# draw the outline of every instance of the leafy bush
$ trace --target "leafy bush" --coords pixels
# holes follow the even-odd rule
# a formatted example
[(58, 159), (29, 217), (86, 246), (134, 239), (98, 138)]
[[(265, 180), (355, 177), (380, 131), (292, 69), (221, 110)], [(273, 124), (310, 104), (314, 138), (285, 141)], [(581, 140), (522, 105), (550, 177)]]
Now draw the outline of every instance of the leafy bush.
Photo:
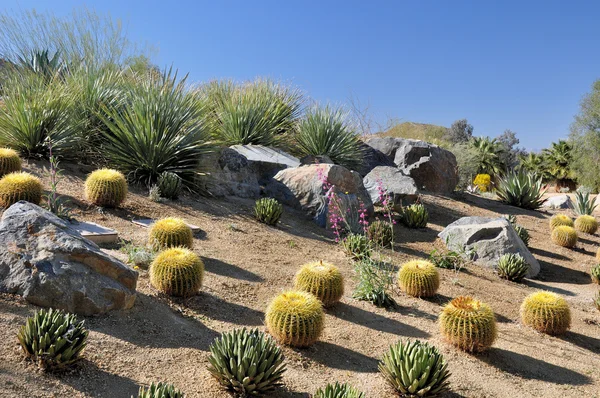
[(384, 354), (382, 360), (379, 364), (379, 369), (388, 383), (403, 397), (434, 397), (449, 391), (449, 380), (450, 374), (447, 363), (437, 348), (419, 340), (405, 342), (401, 341), (390, 347), (389, 351)]
[(360, 391), (349, 384), (346, 383), (342, 384), (336, 381), (335, 384), (329, 384), (323, 389), (321, 388), (317, 390), (313, 397), (314, 398), (365, 398), (365, 394)]
[(31, 317), (27, 318), (25, 325), (21, 327), (17, 337), (25, 354), (36, 362), (40, 368), (50, 370), (67, 366), (80, 359), (80, 355), (86, 346), (88, 334), (83, 321), (78, 322), (75, 315), (52, 309), (47, 310), (41, 309)]
[(392, 265), (372, 259), (369, 257), (364, 257), (355, 263), (355, 270), (357, 277), (358, 283), (352, 297), (356, 299), (370, 302), (379, 307), (389, 308), (395, 305), (395, 301), (391, 295), (391, 291), (394, 285), (395, 281), (394, 269)]
[(574, 210), (577, 215), (591, 215), (597, 206), (594, 200), (590, 199), (590, 193), (584, 192), (577, 190), (575, 193), (575, 197)]
[(456, 189), (465, 190), (472, 184), (474, 177), (478, 174), (479, 164), (477, 150), (467, 143), (457, 143), (448, 149), (455, 155), (457, 161), (459, 181)]
[(434, 249), (429, 256), (429, 261), (439, 268), (449, 269), (454, 270), (459, 270), (463, 268), (465, 264), (465, 261), (462, 256), (458, 252), (454, 251), (449, 251), (445, 253), (441, 253)]
[(284, 358), (281, 350), (272, 339), (256, 329), (250, 330), (243, 328), (224, 333), (211, 344), (208, 370), (219, 383), (226, 388), (244, 396), (260, 396), (273, 390), (279, 385), (286, 368), (283, 362)]
[(256, 201), (254, 209), (255, 217), (257, 220), (268, 225), (275, 225), (278, 223), (281, 216), (283, 212), (283, 206), (276, 199), (272, 198), (261, 198)]
[(496, 193), (502, 202), (514, 206), (534, 210), (542, 206), (543, 201), (542, 197), (546, 190), (542, 188), (542, 180), (535, 177), (534, 175), (525, 173), (521, 171), (516, 172), (512, 171), (501, 178), (498, 184)]
[(497, 266), (497, 271), (500, 278), (506, 279), (512, 281), (519, 282), (526, 277), (529, 272), (530, 267), (529, 265), (522, 256), (518, 254), (509, 253), (502, 256), (499, 260)]
[(138, 394), (138, 398), (184, 398), (185, 395), (173, 385), (166, 383), (160, 382), (156, 384), (152, 383), (147, 389), (140, 387)]
[(146, 269), (150, 266), (155, 257), (155, 252), (150, 250), (145, 247), (136, 246), (130, 243), (124, 245), (121, 249), (127, 256), (127, 262), (141, 268)]
[(315, 156), (327, 156), (335, 163), (354, 170), (362, 163), (363, 155), (362, 143), (359, 135), (354, 129), (349, 121), (349, 115), (340, 108), (327, 107), (315, 107), (309, 110), (298, 126), (298, 132), (295, 136), (295, 145), (299, 153), (304, 156), (310, 155)]

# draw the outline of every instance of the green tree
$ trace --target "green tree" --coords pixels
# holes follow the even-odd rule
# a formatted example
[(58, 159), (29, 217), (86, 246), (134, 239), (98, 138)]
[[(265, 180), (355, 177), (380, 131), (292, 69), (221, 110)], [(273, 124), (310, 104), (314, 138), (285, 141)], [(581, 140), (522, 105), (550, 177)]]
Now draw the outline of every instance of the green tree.
[(492, 139), (488, 137), (475, 137), (470, 141), (471, 147), (475, 149), (477, 156), (478, 168), (477, 172), (497, 176), (503, 172), (504, 166), (502, 159), (504, 155), (505, 151), (504, 145), (496, 139)]
[(539, 178), (540, 177), (545, 180), (549, 178), (546, 167), (546, 163), (544, 157), (540, 154), (533, 152), (526, 154), (521, 154), (519, 157), (519, 169), (534, 174)]
[(467, 119), (461, 119), (456, 121), (455, 121), (447, 131), (443, 138), (445, 140), (455, 144), (468, 142), (472, 137), (473, 131), (474, 129), (472, 125), (468, 123)]
[(572, 158), (572, 147), (566, 140), (559, 140), (558, 142), (552, 143), (550, 147), (543, 150), (544, 158), (548, 174), (556, 180), (557, 187), (561, 187), (566, 186), (571, 188), (574, 184), (574, 173), (571, 169)]

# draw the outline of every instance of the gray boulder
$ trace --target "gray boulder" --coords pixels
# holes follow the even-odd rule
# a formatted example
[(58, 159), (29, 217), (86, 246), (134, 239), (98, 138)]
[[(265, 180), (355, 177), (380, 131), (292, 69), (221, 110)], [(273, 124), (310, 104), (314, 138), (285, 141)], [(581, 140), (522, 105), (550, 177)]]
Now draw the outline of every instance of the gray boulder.
[(0, 222), (0, 292), (22, 295), (29, 302), (39, 306), (56, 308), (84, 315), (104, 313), (110, 310), (127, 309), (133, 306), (136, 295), (137, 272), (101, 251), (96, 244), (82, 237), (65, 222), (51, 213), (33, 204), (22, 201), (15, 204), (5, 211)]
[(475, 217), (463, 217), (448, 226), (438, 235), (446, 244), (449, 249), (462, 253), (466, 257), (469, 253), (473, 254), (475, 263), (492, 268), (496, 268), (500, 257), (508, 253), (518, 253), (526, 260), (530, 267), (527, 277), (534, 277), (540, 272), (540, 265), (516, 233), (509, 221), (502, 217), (497, 218)]
[(573, 209), (573, 203), (569, 195), (563, 194), (565, 195), (558, 195), (549, 197), (542, 205), (543, 208), (554, 209)]
[(418, 195), (418, 190), (415, 182), (413, 178), (404, 174), (402, 171), (395, 166), (377, 166), (370, 171), (363, 179), (363, 183), (370, 195), (371, 201), (376, 205), (381, 205), (380, 190), (383, 189), (391, 196), (394, 209), (399, 210), (402, 205), (414, 202)]
[(375, 137), (365, 141), (368, 145), (391, 159), (407, 175), (412, 177), (420, 190), (445, 194), (452, 193), (459, 181), (456, 157), (450, 151), (443, 149), (438, 146), (424, 141), (391, 137)]
[(356, 171), (362, 176), (364, 177), (372, 171), (375, 167), (382, 166), (388, 166), (397, 167), (393, 160), (384, 153), (365, 143), (361, 143), (361, 148), (363, 153), (363, 157), (362, 162)]

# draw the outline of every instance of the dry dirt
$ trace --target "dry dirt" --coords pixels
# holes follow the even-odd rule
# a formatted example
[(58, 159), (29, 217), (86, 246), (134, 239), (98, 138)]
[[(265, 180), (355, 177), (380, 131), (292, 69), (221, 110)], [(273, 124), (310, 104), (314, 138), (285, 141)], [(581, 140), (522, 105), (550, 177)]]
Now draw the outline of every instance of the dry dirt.
[[(284, 349), (287, 365), (283, 386), (273, 397), (307, 397), (319, 387), (333, 381), (350, 382), (366, 392), (368, 397), (393, 397), (393, 393), (377, 370), (378, 360), (390, 345), (401, 339), (417, 338), (437, 344), (449, 362), (453, 392), (449, 397), (600, 397), (600, 313), (591, 304), (598, 287), (590, 282), (588, 272), (600, 242), (599, 236), (584, 236), (574, 251), (551, 245), (547, 224), (550, 214), (505, 206), (495, 201), (469, 195), (461, 199), (425, 196), (424, 201), (430, 212), (430, 224), (423, 230), (396, 229), (397, 243), (394, 250), (385, 253), (398, 265), (414, 257), (427, 257), (430, 250), (443, 247), (436, 235), (445, 226), (461, 216), (511, 213), (530, 231), (532, 252), (541, 263), (542, 270), (537, 279), (518, 284), (501, 280), (490, 270), (471, 265), (462, 273), (441, 269), (442, 283), (438, 295), (428, 301), (394, 293), (399, 307), (388, 311), (351, 298), (354, 285), (352, 266), (327, 232), (305, 219), (301, 213), (287, 208), (279, 227), (273, 228), (254, 221), (251, 216), (252, 201), (185, 197), (178, 201), (159, 204), (149, 201), (141, 190), (132, 192), (122, 209), (101, 211), (85, 203), (82, 196), (83, 179), (90, 170), (76, 165), (66, 165), (67, 178), (61, 185), (61, 191), (71, 197), (77, 219), (97, 222), (117, 230), (124, 240), (144, 245), (147, 231), (131, 223), (131, 219), (178, 216), (202, 228), (195, 241), (195, 249), (206, 264), (205, 283), (200, 294), (187, 300), (172, 299), (159, 294), (151, 287), (146, 271), (140, 271), (137, 300), (133, 309), (84, 319), (91, 332), (85, 358), (70, 373), (44, 374), (23, 358), (15, 336), (21, 324), (37, 309), (15, 296), (0, 296), (0, 397), (129, 397), (137, 394), (138, 386), (159, 380), (172, 382), (190, 397), (227, 397), (206, 370), (209, 345), (220, 332), (243, 326), (265, 329), (263, 323), (264, 311), (271, 298), (291, 285), (296, 270), (305, 262), (322, 259), (338, 264), (346, 278), (346, 292), (340, 304), (326, 312), (326, 327), (321, 340), (309, 349)], [(490, 304), (497, 315), (499, 335), (494, 347), (484, 354), (473, 356), (458, 351), (441, 341), (436, 321), (442, 306), (457, 295), (473, 295)], [(539, 289), (547, 289), (564, 295), (571, 306), (573, 320), (571, 329), (564, 337), (549, 337), (522, 326), (519, 321), (519, 306), (525, 296)], [(41, 163), (28, 163), (25, 169), (42, 176)], [(115, 257), (126, 258), (117, 248), (107, 248)]]

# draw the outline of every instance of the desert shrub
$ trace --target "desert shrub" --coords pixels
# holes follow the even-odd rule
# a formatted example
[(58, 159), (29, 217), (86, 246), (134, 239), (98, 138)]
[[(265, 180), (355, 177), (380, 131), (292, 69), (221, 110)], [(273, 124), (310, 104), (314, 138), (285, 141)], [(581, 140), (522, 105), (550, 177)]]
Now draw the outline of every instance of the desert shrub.
[(506, 174), (498, 183), (496, 193), (500, 200), (506, 204), (527, 209), (535, 210), (542, 206), (543, 201), (542, 197), (545, 191), (542, 187), (542, 180), (531, 174), (526, 173), (522, 171), (514, 172), (514, 171)]
[(260, 198), (255, 203), (254, 210), (255, 218), (259, 221), (268, 225), (275, 225), (278, 223), (283, 212), (283, 205), (273, 198)]
[(327, 384), (323, 390), (323, 388), (319, 388), (314, 395), (313, 398), (365, 398), (365, 394), (347, 383), (342, 384), (336, 381), (335, 384)]
[(88, 334), (83, 321), (78, 321), (75, 315), (52, 309), (40, 309), (32, 317), (28, 317), (25, 324), (20, 329), (17, 336), (22, 349), (26, 356), (35, 361), (40, 368), (51, 370), (68, 366), (80, 359), (80, 355), (86, 346)]
[(185, 395), (172, 384), (160, 382), (155, 384), (154, 381), (147, 389), (140, 387), (137, 398), (184, 398)]
[(299, 122), (298, 131), (294, 138), (296, 147), (300, 155), (327, 156), (335, 163), (354, 170), (362, 163), (363, 155), (362, 143), (359, 135), (351, 124), (348, 113), (339, 108), (327, 107), (315, 107), (307, 111), (305, 117)]
[(201, 259), (194, 253), (187, 249), (178, 247), (165, 250), (158, 254), (150, 266), (149, 270), (150, 282), (157, 290), (169, 295), (181, 297), (188, 297), (197, 293), (202, 285), (204, 273), (204, 265)]
[(243, 396), (260, 396), (273, 390), (278, 386), (286, 369), (282, 352), (273, 339), (256, 329), (250, 330), (243, 328), (224, 333), (213, 342), (210, 347), (209, 365), (208, 369), (212, 376), (225, 388)]
[(343, 295), (344, 291), (344, 279), (338, 268), (332, 264), (322, 261), (316, 262), (312, 262), (304, 265), (296, 274), (294, 282), (294, 289), (307, 292), (316, 296), (326, 307), (333, 305), (339, 301)]
[(21, 171), (21, 160), (17, 152), (12, 149), (8, 148), (0, 148), (0, 177), (10, 173)]
[(370, 241), (367, 236), (360, 234), (349, 234), (339, 242), (341, 246), (346, 254), (346, 255), (355, 261), (360, 261), (370, 257), (372, 253), (372, 245)]
[(180, 178), (176, 173), (170, 172), (163, 172), (158, 179), (158, 188), (160, 196), (172, 200), (177, 200), (181, 192), (182, 186), (182, 182)]
[(417, 203), (407, 207), (403, 207), (400, 213), (400, 221), (406, 226), (410, 228), (425, 228), (427, 224), (429, 215), (427, 210), (423, 204)]
[(594, 201), (590, 197), (590, 193), (577, 190), (575, 194), (574, 212), (579, 216), (584, 215), (591, 215), (597, 206)]
[(127, 262), (141, 268), (146, 269), (150, 266), (155, 257), (155, 253), (145, 247), (136, 246), (130, 243), (124, 245), (121, 249), (127, 256)]
[(193, 188), (197, 176), (200, 158), (211, 150), (210, 136), (206, 121), (206, 109), (199, 93), (186, 88), (186, 78), (178, 80), (176, 75), (169, 71), (157, 76), (149, 75), (129, 84), (122, 100), (114, 104), (105, 104), (97, 114), (98, 118), (108, 127), (103, 137), (104, 145), (103, 149), (104, 155), (110, 164), (126, 173), (129, 180), (150, 186), (157, 182), (163, 172), (172, 172), (177, 174), (185, 185)]
[(530, 266), (520, 254), (509, 253), (502, 256), (499, 260), (497, 266), (497, 270), (499, 277), (505, 279), (516, 282), (520, 282), (524, 278), (526, 277), (529, 272)]
[(322, 304), (314, 295), (306, 292), (293, 290), (284, 292), (274, 298), (268, 307), (265, 315), (267, 328), (270, 334), (280, 343), (296, 347), (306, 347), (315, 343), (321, 335), (323, 328), (324, 316)]
[(6, 175), (0, 179), (0, 208), (7, 208), (21, 200), (25, 200), (34, 204), (39, 205), (42, 198), (42, 186), (41, 182), (37, 177), (25, 172), (15, 172)]
[(430, 252), (429, 261), (437, 267), (446, 269), (457, 270), (464, 268), (466, 261), (461, 255), (461, 254), (455, 251), (450, 251), (443, 253), (439, 252), (435, 249)]
[(149, 243), (152, 248), (157, 251), (168, 248), (177, 247), (183, 247), (191, 249), (193, 246), (193, 233), (190, 227), (182, 220), (178, 218), (169, 217), (156, 221), (151, 227), (149, 233)]
[(128, 187), (127, 182), (123, 174), (116, 170), (110, 169), (100, 169), (91, 173), (85, 181), (85, 190), (86, 198), (95, 205), (105, 207), (118, 207), (126, 198), (128, 191)]
[(564, 214), (557, 214), (553, 216), (552, 216), (549, 222), (550, 228), (552, 230), (557, 227), (559, 226), (563, 226), (574, 227), (574, 223), (571, 217), (568, 216)]
[(581, 215), (576, 218), (574, 225), (577, 230), (584, 233), (589, 234), (594, 234), (598, 229), (598, 223), (594, 216), (588, 215)]
[(367, 236), (370, 241), (377, 247), (385, 248), (392, 246), (394, 238), (393, 224), (388, 221), (374, 220), (368, 227), (367, 232)]
[(391, 346), (383, 356), (378, 368), (392, 388), (403, 397), (434, 397), (449, 391), (449, 380), (450, 374), (447, 363), (437, 348), (426, 342), (416, 341), (401, 341)]
[(477, 186), (481, 192), (488, 192), (491, 188), (491, 176), (488, 174), (478, 174), (473, 181), (473, 184)]
[(378, 307), (388, 308), (394, 306), (395, 302), (391, 294), (395, 281), (395, 276), (394, 269), (392, 265), (381, 261), (377, 261), (369, 257), (365, 257), (355, 263), (355, 270), (358, 283), (353, 294), (354, 299), (371, 302)]
[(402, 265), (398, 274), (398, 282), (401, 290), (410, 296), (419, 297), (429, 297), (434, 296), (440, 284), (439, 274), (434, 265), (428, 261), (420, 260), (413, 260)]
[(552, 335), (559, 335), (565, 333), (570, 326), (571, 320), (571, 316), (569, 307), (565, 299), (558, 295), (551, 292), (542, 291), (533, 293), (526, 297), (521, 306), (521, 317), (523, 324), (527, 325), (540, 332)]
[(469, 352), (482, 352), (491, 346), (495, 340), (497, 335), (495, 315), (491, 308), (486, 304), (473, 298), (465, 296), (459, 296), (447, 304), (443, 309), (439, 319), (440, 328), (442, 335), (448, 342), (462, 350)]
[(556, 244), (563, 247), (569, 248), (573, 248), (577, 244), (578, 238), (576, 230), (574, 228), (567, 226), (558, 226), (552, 230), (551, 237), (552, 241)]
[(600, 263), (595, 264), (597, 265), (592, 266), (590, 273), (593, 283), (600, 284)]
[(466, 142), (462, 142), (454, 145), (448, 149), (455, 155), (457, 162), (459, 181), (456, 189), (465, 190), (472, 184), (474, 178), (478, 173), (479, 166), (478, 151)]

